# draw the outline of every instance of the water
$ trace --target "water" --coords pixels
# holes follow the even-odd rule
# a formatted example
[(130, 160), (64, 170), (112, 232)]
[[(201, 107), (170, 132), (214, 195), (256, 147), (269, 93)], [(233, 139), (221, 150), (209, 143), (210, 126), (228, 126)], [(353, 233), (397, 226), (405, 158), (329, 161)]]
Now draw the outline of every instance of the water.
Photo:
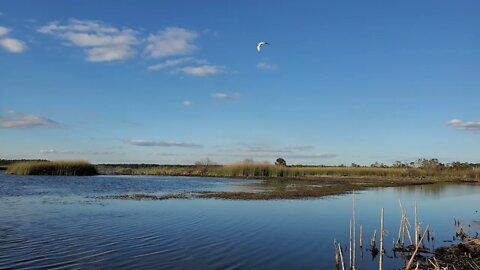
[[(206, 199), (150, 201), (98, 200), (94, 196), (130, 193), (149, 192), (157, 194), (197, 190), (231, 190), (246, 189), (239, 184), (250, 181), (206, 178), (158, 177), (75, 177), (13, 176), (0, 174), (0, 269), (19, 268), (93, 269), (144, 268), (163, 269), (334, 269), (333, 239), (347, 244), (352, 201), (350, 195), (304, 200), (252, 201), (238, 201)], [(460, 219), (469, 233), (479, 232), (480, 208), (480, 185), (468, 184), (438, 184), (434, 185), (393, 188), (381, 188), (363, 191), (356, 195), (357, 225), (363, 224), (364, 242), (368, 243), (374, 229), (380, 227), (380, 208), (385, 207), (386, 247), (388, 257), (392, 255), (391, 248), (393, 238), (397, 235), (400, 218), (398, 199), (402, 200), (409, 213), (409, 218), (413, 223), (413, 201), (417, 201), (423, 228), (428, 223), (436, 235), (436, 246), (452, 244), (441, 240), (451, 240), (456, 230), (453, 224), (453, 218)], [(365, 251), (362, 258), (357, 254), (358, 269), (377, 269), (378, 257), (373, 260)], [(394, 269), (402, 266), (404, 261), (386, 257), (384, 269)]]

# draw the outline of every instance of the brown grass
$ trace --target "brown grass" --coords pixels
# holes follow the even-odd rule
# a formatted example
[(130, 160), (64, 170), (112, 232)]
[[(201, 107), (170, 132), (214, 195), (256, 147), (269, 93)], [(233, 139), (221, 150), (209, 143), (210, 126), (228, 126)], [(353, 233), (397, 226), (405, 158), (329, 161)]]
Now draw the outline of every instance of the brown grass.
[(451, 167), (435, 168), (418, 168), (372, 167), (308, 166), (280, 166), (264, 163), (235, 163), (230, 165), (190, 166), (164, 166), (142, 167), (128, 167), (120, 165), (112, 168), (114, 169), (108, 173), (118, 174), (139, 175), (157, 175), (180, 176), (199, 176), (222, 177), (259, 178), (283, 178), (308, 179), (322, 177), (333, 177), (337, 178), (344, 177), (375, 178), (400, 179), (424, 179), (448, 181), (468, 180), (472, 181), (476, 181), (480, 180), (480, 168), (455, 168)]

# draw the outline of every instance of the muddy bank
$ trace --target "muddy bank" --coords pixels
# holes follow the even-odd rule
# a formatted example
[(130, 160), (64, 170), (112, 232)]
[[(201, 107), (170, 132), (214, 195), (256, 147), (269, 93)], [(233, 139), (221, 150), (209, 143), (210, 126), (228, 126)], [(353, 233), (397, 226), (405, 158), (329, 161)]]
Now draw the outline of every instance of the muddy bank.
[(144, 193), (139, 193), (135, 194), (121, 194), (102, 196), (94, 197), (97, 199), (109, 199), (130, 200), (134, 200), (138, 201), (145, 200), (160, 200), (181, 199), (188, 199), (192, 197), (192, 194), (188, 193), (175, 193), (163, 195), (159, 195)]
[(241, 191), (193, 191), (182, 193), (174, 193), (160, 196), (149, 194), (122, 194), (97, 197), (101, 199), (143, 200), (189, 199), (194, 198), (207, 198), (237, 200), (267, 200), (290, 199), (300, 199), (317, 198), (327, 196), (344, 194), (356, 190), (362, 190), (377, 187), (388, 187), (414, 185), (432, 184), (432, 181), (413, 180), (409, 181), (405, 180), (354, 178), (340, 178), (324, 177), (326, 178), (304, 179), (290, 179), (286, 178), (280, 179), (265, 179), (250, 183), (245, 183), (237, 184)]
[(439, 267), (446, 267), (449, 269), (480, 269), (480, 239), (470, 239), (455, 246), (438, 248), (435, 252), (435, 258), (437, 259)]
[(324, 178), (282, 179), (265, 179), (255, 183), (245, 184), (249, 191), (231, 192), (213, 192), (207, 191), (203, 192), (199, 192), (199, 197), (206, 198), (241, 200), (261, 200), (284, 199), (301, 199), (316, 198), (325, 196), (345, 194), (354, 190), (362, 190), (375, 187), (388, 187), (410, 185), (430, 184), (434, 182), (429, 181), (413, 180), (409, 181), (405, 180), (378, 179), (366, 178), (342, 178), (322, 177)]

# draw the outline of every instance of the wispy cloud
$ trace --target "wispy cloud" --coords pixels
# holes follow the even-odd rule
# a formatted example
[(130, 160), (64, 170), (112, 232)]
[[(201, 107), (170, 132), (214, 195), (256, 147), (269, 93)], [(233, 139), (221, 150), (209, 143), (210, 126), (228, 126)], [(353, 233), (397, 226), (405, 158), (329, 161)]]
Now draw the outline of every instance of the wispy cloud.
[(459, 130), (466, 131), (480, 131), (480, 121), (476, 121), (465, 122), (459, 119), (453, 119), (446, 123), (450, 126)]
[(177, 72), (183, 73), (189, 75), (196, 76), (200, 77), (210, 75), (214, 75), (222, 72), (224, 68), (217, 66), (207, 65), (204, 65), (200, 66), (191, 66), (179, 68), (178, 68), (174, 71)]
[(216, 92), (218, 93), (213, 93), (212, 92), (211, 97), (218, 99), (222, 99), (227, 100), (236, 99), (240, 97), (240, 93), (236, 92), (231, 93), (221, 92)]
[(25, 42), (21, 41), (22, 40), (7, 37), (11, 30), (9, 28), (2, 26), (0, 26), (0, 47), (1, 47), (9, 52), (14, 53), (20, 53), (24, 52), (27, 48)]
[(57, 122), (47, 118), (35, 115), (31, 115), (18, 112), (12, 110), (6, 111), (10, 116), (0, 116), (0, 127), (5, 128), (23, 128), (44, 127), (48, 127), (61, 126)]
[(3, 26), (0, 26), (0, 37), (5, 35), (11, 30)]
[(168, 27), (161, 31), (156, 34), (150, 34), (147, 40), (148, 44), (145, 50), (148, 55), (153, 58), (168, 57), (166, 56), (180, 55), (192, 52), (197, 48), (193, 43), (198, 35), (195, 31), (188, 30), (183, 28), (175, 27)]
[(131, 29), (124, 27), (121, 29), (113, 27), (98, 21), (71, 19), (68, 24), (61, 24), (56, 21), (50, 23), (37, 29), (38, 32), (52, 35), (60, 39), (66, 40), (69, 45), (85, 48), (85, 52), (87, 57), (87, 61), (96, 62), (114, 61), (127, 59), (134, 56), (136, 52), (132, 45), (138, 44), (137, 32)]
[(129, 139), (124, 141), (126, 144), (140, 146), (152, 146), (169, 147), (173, 147), (194, 148), (200, 148), (203, 146), (200, 144), (188, 143), (184, 142), (172, 141), (156, 141), (137, 139)]
[(277, 68), (278, 67), (274, 65), (267, 62), (260, 62), (255, 66), (259, 69), (264, 70), (276, 70)]
[(156, 71), (164, 69), (178, 66), (187, 63), (193, 62), (197, 64), (206, 64), (207, 62), (206, 60), (193, 58), (194, 57), (184, 57), (186, 58), (182, 58), (170, 60), (166, 60), (165, 62), (158, 64), (152, 65), (147, 68), (150, 71)]
[(165, 62), (158, 64), (149, 66), (147, 69), (151, 71), (155, 71), (160, 70), (171, 67), (177, 66), (184, 63), (191, 61), (194, 58), (186, 57), (188, 58), (183, 58), (171, 60), (166, 60)]
[(161, 156), (177, 156), (177, 154), (172, 153), (156, 152), (152, 152), (154, 153), (149, 153), (146, 155)]
[(193, 102), (189, 100), (185, 100), (184, 102), (183, 100), (183, 106), (187, 107), (191, 107), (193, 104)]
[(273, 148), (269, 147), (261, 146), (243, 145), (245, 146), (241, 149), (242, 152), (257, 153), (290, 153), (295, 152), (308, 151), (313, 149), (313, 146), (307, 145), (291, 146), (279, 148)]
[(40, 154), (57, 155), (109, 155), (114, 154), (114, 152), (108, 151), (82, 151), (62, 150), (48, 149), (46, 150), (40, 150), (39, 152)]
[(337, 154), (325, 153), (303, 154), (285, 154), (263, 153), (240, 153), (238, 154), (230, 154), (218, 155), (221, 156), (226, 156), (246, 159), (247, 158), (263, 158), (272, 159), (277, 158), (280, 156), (284, 157), (287, 161), (288, 162), (288, 159), (327, 159), (337, 157)]
[(297, 155), (287, 155), (287, 158), (300, 159), (325, 159), (337, 157), (337, 155), (336, 154), (326, 153), (317, 153), (313, 154)]

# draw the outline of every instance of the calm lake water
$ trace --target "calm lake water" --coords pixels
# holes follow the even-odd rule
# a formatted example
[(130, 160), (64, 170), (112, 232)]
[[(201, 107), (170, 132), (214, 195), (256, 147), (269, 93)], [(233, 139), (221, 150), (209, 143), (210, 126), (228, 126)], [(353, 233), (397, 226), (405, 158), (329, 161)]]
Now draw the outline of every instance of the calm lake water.
[[(161, 194), (184, 191), (207, 190), (231, 190), (246, 189), (240, 185), (250, 180), (240, 180), (205, 178), (108, 176), (81, 177), (14, 176), (0, 174), (0, 269), (20, 268), (79, 269), (91, 268), (114, 269), (123, 268), (150, 269), (334, 269), (333, 238), (347, 245), (352, 205), (351, 195), (335, 196), (321, 199), (260, 201), (236, 201), (208, 199), (149, 201), (101, 200), (92, 197), (103, 195), (150, 192)], [(399, 198), (408, 209), (409, 219), (413, 222), (413, 203), (417, 200), (422, 227), (429, 223), (436, 236), (435, 245), (451, 245), (442, 240), (451, 240), (456, 231), (453, 219), (460, 219), (465, 228), (473, 235), (480, 230), (480, 184), (437, 184), (433, 185), (392, 188), (378, 188), (360, 192), (356, 195), (357, 225), (363, 224), (364, 242), (368, 243), (375, 228), (380, 228), (380, 208), (385, 207), (386, 244), (387, 256), (392, 257), (391, 246), (397, 235), (400, 219)], [(370, 254), (364, 251), (363, 258), (357, 255), (358, 269), (377, 269), (378, 257), (373, 260)], [(386, 269), (394, 269), (403, 266), (403, 260), (386, 257)]]

